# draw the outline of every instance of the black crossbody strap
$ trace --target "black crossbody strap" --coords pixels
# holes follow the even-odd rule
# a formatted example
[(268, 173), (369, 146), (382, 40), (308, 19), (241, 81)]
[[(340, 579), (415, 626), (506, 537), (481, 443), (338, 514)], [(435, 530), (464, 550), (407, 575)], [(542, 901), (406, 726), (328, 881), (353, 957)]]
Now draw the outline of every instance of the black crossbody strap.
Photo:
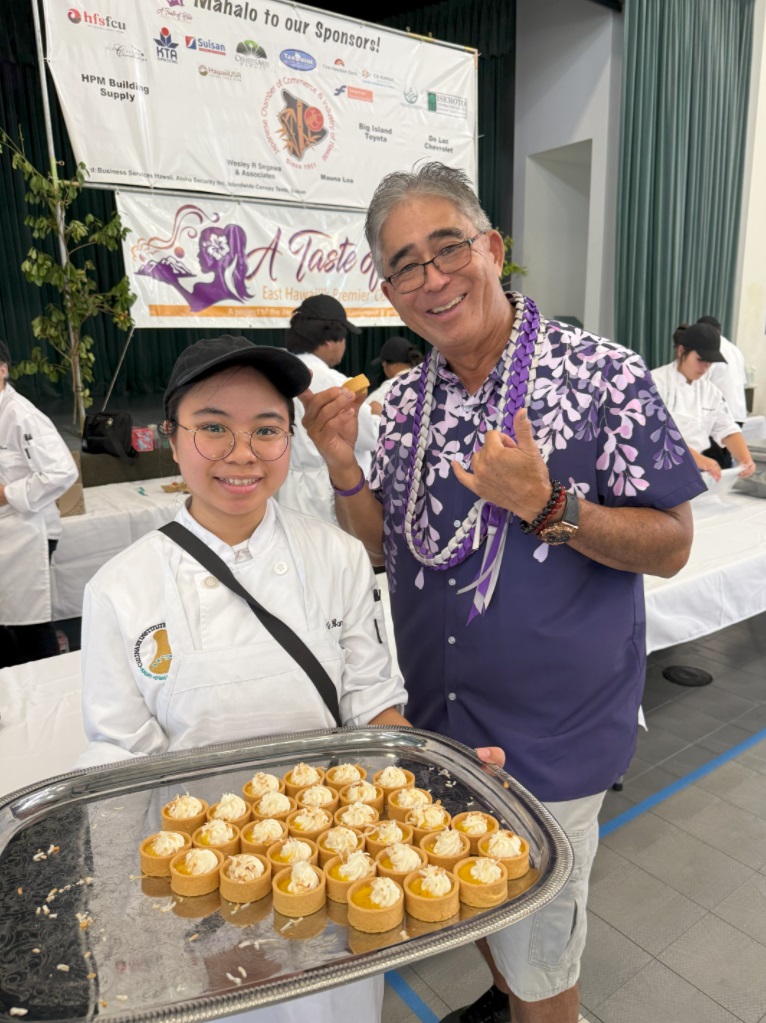
[(194, 557), (207, 571), (237, 595), (246, 601), (251, 610), (276, 641), (288, 652), (304, 671), (316, 688), (332, 715), (338, 727), (342, 727), (337, 691), (329, 675), (313, 653), (289, 626), (264, 608), (239, 583), (223, 560), (181, 523), (173, 521), (158, 529)]

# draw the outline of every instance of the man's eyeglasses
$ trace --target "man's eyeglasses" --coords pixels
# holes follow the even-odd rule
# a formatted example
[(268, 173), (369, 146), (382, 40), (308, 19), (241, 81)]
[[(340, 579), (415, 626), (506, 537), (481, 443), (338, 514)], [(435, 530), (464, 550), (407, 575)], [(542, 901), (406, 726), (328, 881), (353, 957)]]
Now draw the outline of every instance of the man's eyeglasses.
[(397, 293), (404, 294), (412, 292), (422, 287), (426, 279), (426, 268), (432, 263), (440, 272), (450, 274), (456, 272), (468, 264), (471, 259), (472, 247), (477, 239), (487, 232), (481, 231), (473, 237), (446, 247), (430, 260), (423, 263), (413, 263), (406, 266), (385, 279), (394, 289)]
[(275, 461), (285, 453), (289, 442), (289, 434), (280, 428), (273, 426), (260, 426), (252, 431), (233, 431), (224, 425), (216, 423), (205, 424), (194, 429), (188, 428), (179, 423), (179, 427), (192, 434), (195, 447), (200, 455), (210, 460), (220, 460), (226, 458), (234, 449), (236, 442), (236, 434), (242, 433), (248, 436), (251, 451), (260, 461)]

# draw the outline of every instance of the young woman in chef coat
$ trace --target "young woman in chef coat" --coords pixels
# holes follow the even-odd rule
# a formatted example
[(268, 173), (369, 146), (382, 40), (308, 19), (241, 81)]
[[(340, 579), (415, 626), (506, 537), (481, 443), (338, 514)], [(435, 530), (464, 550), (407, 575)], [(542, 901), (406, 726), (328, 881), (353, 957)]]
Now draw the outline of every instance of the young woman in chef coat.
[[(344, 725), (407, 724), (399, 710), (407, 701), (402, 679), (392, 674), (374, 576), (362, 544), (323, 521), (284, 509), (273, 498), (288, 473), (294, 398), (310, 385), (310, 372), (300, 360), (284, 350), (253, 345), (244, 339), (225, 336), (195, 343), (178, 357), (165, 396), (165, 431), (191, 496), (175, 517), (224, 561), (244, 588), (297, 633), (322, 664), (335, 685)], [(84, 725), (90, 744), (77, 767), (280, 732), (335, 727), (334, 719), (308, 676), (263, 627), (247, 605), (166, 535), (152, 531), (115, 557), (87, 584), (82, 631)], [(337, 1023), (379, 1020), (383, 978), (375, 978), (245, 1015), (254, 1021)]]
[(699, 469), (710, 473), (715, 480), (720, 479), (721, 469), (715, 460), (702, 454), (709, 446), (711, 437), (720, 445), (728, 450), (739, 465), (741, 478), (750, 476), (756, 469), (740, 428), (734, 420), (722, 394), (706, 375), (708, 369), (713, 363), (726, 362), (720, 351), (720, 332), (712, 324), (696, 323), (675, 332), (676, 360), (652, 371), (652, 378), (663, 401), (670, 412)]

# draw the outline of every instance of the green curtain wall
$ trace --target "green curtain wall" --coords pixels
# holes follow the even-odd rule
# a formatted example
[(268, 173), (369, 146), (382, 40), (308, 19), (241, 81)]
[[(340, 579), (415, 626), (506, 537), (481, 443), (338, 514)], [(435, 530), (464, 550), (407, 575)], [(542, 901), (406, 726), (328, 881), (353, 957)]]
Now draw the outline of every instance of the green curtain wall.
[(652, 368), (672, 360), (672, 334), (677, 325), (711, 313), (721, 320), (725, 333), (730, 332), (736, 266), (751, 56), (753, 0), (626, 0), (620, 167), (618, 193), (616, 290), (616, 339), (643, 355)]
[[(385, 24), (479, 49), (479, 121), (483, 133), (479, 143), (479, 193), (492, 221), (510, 232), (514, 92), (515, 0), (445, 0), (407, 15), (386, 20)], [(6, 153), (0, 157), (0, 337), (6, 339), (16, 360), (25, 357), (35, 343), (30, 325), (50, 297), (25, 280), (19, 268), (33, 240), (23, 221), (27, 213), (22, 176), (12, 170)], [(15, 138), (20, 127), (28, 154), (40, 169), (48, 166), (39, 77), (29, 0), (7, 1), (3, 6), (4, 26), (0, 36), (0, 123)], [(129, 408), (129, 396), (161, 394), (176, 357), (193, 340), (218, 334), (219, 330), (143, 330), (136, 330), (110, 401), (110, 409)], [(101, 320), (85, 325), (95, 339), (95, 378), (92, 388), (97, 408), (117, 365), (125, 336), (109, 322)], [(367, 328), (360, 337), (351, 340), (341, 369), (352, 375), (365, 370), (375, 378), (370, 365), (386, 338), (398, 332), (417, 340), (406, 328)], [(22, 377), (15, 386), (34, 401), (46, 405), (52, 399), (70, 396), (68, 378), (53, 386), (44, 377)], [(73, 169), (74, 160), (54, 88), (49, 80), (55, 149), (66, 170)], [(113, 192), (90, 189), (83, 195), (80, 212), (107, 218), (114, 206)], [(104, 254), (97, 261), (99, 282), (108, 288), (124, 273), (121, 254)], [(282, 344), (282, 330), (241, 330), (250, 340), (263, 344)]]

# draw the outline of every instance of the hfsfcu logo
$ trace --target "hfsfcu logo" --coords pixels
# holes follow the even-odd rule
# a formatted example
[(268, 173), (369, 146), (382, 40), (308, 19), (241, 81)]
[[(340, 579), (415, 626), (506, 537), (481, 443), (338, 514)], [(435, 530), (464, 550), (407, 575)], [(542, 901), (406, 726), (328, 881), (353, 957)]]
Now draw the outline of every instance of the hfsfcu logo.
[(164, 27), (160, 30), (160, 38), (153, 38), (156, 45), (156, 55), (159, 60), (168, 63), (177, 63), (178, 59), (177, 49), (179, 44), (173, 41), (170, 33), (168, 29)]
[(97, 13), (92, 13), (85, 11), (81, 11), (74, 8), (70, 8), (67, 15), (68, 19), (71, 23), (76, 25), (83, 24), (88, 26), (106, 30), (124, 32), (126, 29), (126, 23), (113, 19), (110, 15), (103, 16)]
[(280, 54), (280, 60), (287, 66), (295, 70), (306, 72), (312, 70), (316, 67), (316, 60), (309, 54), (305, 52), (297, 50), (283, 50)]
[(224, 44), (199, 37), (185, 36), (186, 48), (200, 52), (211, 54), (226, 55), (226, 48)]

